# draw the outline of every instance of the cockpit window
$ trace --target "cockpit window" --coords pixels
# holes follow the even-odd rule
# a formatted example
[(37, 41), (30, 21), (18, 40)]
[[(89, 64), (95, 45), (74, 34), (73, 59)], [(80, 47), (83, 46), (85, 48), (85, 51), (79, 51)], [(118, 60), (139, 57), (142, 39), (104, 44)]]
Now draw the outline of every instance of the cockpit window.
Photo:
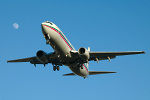
[(48, 21), (45, 22), (47, 23), (51, 23), (49, 24), (53, 25), (53, 23)]
[(52, 25), (53, 25), (51, 22), (49, 23)]

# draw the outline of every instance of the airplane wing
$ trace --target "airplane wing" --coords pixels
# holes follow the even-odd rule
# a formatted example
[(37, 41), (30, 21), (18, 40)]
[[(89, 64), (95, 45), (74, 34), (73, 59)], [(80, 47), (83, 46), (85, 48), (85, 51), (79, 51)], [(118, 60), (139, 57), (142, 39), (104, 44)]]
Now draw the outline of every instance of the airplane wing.
[(102, 74), (115, 73), (117, 72), (115, 72), (103, 71), (89, 71), (89, 75), (93, 75)]
[[(30, 62), (32, 64), (44, 64), (42, 62), (38, 60), (36, 56), (34, 57), (24, 58), (20, 59), (10, 60), (6, 61), (9, 63), (10, 62)], [(52, 63), (58, 65), (62, 65), (56, 57), (54, 53), (49, 53), (51, 54), (47, 54), (48, 62), (46, 63)]]
[(12, 60), (8, 60), (7, 62), (29, 62), (33, 61), (37, 61), (39, 60), (35, 57), (28, 57), (30, 58), (25, 58)]
[(146, 53), (143, 51), (129, 51), (125, 52), (91, 52), (89, 53), (90, 55), (89, 61), (93, 60), (96, 61), (100, 60), (104, 60), (108, 59), (109, 60), (115, 58), (117, 56), (129, 55), (138, 54)]

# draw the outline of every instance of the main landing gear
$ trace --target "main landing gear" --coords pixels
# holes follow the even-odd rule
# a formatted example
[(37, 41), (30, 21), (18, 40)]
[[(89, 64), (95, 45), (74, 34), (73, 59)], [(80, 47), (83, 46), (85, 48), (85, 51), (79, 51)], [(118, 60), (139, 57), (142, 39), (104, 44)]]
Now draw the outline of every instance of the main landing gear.
[(53, 70), (56, 71), (56, 70), (59, 71), (60, 69), (60, 67), (58, 66), (53, 66)]

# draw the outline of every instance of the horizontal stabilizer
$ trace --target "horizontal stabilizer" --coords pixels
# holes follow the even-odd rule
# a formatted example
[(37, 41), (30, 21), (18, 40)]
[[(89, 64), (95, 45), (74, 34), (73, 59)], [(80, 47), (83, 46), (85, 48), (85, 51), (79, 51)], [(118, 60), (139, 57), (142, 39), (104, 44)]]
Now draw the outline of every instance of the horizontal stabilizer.
[(62, 75), (64, 76), (71, 76), (76, 75), (74, 73), (71, 73), (67, 74)]
[(104, 71), (89, 71), (89, 75), (91, 75), (102, 74), (115, 73), (117, 72)]

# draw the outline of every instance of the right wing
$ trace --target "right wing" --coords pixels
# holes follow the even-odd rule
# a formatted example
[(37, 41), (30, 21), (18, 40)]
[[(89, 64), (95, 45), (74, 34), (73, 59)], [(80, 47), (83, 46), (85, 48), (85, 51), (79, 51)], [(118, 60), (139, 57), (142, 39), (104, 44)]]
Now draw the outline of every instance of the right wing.
[(30, 58), (25, 58), (12, 60), (8, 60), (7, 62), (27, 62), (36, 61), (37, 63), (38, 59), (35, 57), (28, 57)]
[[(23, 58), (21, 59), (9, 60), (6, 62), (30, 62), (32, 64), (44, 64), (42, 62), (38, 60), (36, 56), (35, 57)], [(56, 53), (49, 53), (51, 54), (47, 54), (47, 56), (48, 62), (46, 63), (52, 63), (56, 65), (62, 65), (61, 61), (60, 63), (55, 54)]]

